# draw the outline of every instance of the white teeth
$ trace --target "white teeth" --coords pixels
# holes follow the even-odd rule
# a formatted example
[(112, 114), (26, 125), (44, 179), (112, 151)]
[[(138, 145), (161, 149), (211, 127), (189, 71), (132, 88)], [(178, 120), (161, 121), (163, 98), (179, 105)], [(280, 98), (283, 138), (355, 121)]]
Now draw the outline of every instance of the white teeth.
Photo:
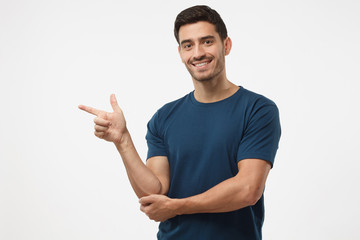
[(205, 62), (203, 63), (201, 63), (194, 65), (198, 67), (203, 66), (209, 63)]

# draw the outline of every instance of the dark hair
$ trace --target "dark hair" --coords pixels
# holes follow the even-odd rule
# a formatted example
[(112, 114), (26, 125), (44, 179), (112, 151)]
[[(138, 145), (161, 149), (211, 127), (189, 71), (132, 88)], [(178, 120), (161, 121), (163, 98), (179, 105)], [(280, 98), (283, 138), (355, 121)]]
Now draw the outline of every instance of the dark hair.
[(176, 18), (174, 26), (174, 34), (177, 41), (179, 44), (179, 31), (180, 27), (187, 24), (194, 23), (201, 21), (205, 21), (215, 25), (216, 32), (219, 34), (221, 39), (224, 40), (227, 38), (227, 30), (225, 25), (222, 19), (218, 13), (213, 9), (207, 6), (203, 5), (197, 5), (199, 6), (194, 6), (186, 9), (179, 13)]

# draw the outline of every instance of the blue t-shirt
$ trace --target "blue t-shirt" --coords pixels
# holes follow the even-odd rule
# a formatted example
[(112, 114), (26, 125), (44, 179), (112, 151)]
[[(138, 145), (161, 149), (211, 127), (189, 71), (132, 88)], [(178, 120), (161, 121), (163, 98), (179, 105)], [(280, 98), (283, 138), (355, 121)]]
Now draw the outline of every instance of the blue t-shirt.
[[(280, 137), (280, 126), (278, 110), (274, 102), (260, 95), (240, 87), (236, 93), (226, 99), (212, 103), (201, 103), (196, 100), (192, 91), (182, 98), (167, 104), (157, 111), (148, 124), (148, 131), (146, 136), (148, 147), (148, 158), (155, 156), (167, 156), (170, 167), (170, 186), (168, 194), (169, 198), (184, 198), (202, 193), (223, 181), (235, 176), (238, 172), (238, 162), (243, 159), (252, 158), (263, 159), (273, 164)], [(261, 239), (261, 230), (264, 218), (264, 201), (263, 197), (253, 206), (246, 207), (235, 211), (223, 213), (209, 213), (180, 215), (159, 224), (158, 239), (185, 240), (211, 239), (218, 240), (230, 240), (235, 239), (248, 240)]]

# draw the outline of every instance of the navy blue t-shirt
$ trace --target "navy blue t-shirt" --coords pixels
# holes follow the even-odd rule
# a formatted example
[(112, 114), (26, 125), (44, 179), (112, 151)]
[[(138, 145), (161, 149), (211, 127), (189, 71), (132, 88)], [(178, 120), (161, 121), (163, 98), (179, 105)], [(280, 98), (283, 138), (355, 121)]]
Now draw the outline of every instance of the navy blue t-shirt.
[[(146, 136), (148, 147), (148, 158), (155, 156), (167, 156), (170, 167), (170, 186), (168, 194), (169, 198), (184, 198), (202, 193), (213, 187), (219, 183), (234, 176), (238, 173), (238, 162), (243, 159), (252, 158), (262, 159), (269, 162), (273, 165), (280, 137), (280, 126), (278, 110), (274, 102), (260, 95), (240, 87), (236, 93), (226, 99), (212, 103), (201, 103), (196, 100), (192, 91), (182, 98), (167, 104), (157, 111), (148, 124), (148, 131)], [(208, 213), (180, 215), (159, 224), (158, 239), (185, 240), (199, 239), (230, 240), (234, 239), (249, 240), (261, 239), (261, 230), (264, 218), (264, 201), (263, 196), (256, 204), (239, 210), (223, 213)]]

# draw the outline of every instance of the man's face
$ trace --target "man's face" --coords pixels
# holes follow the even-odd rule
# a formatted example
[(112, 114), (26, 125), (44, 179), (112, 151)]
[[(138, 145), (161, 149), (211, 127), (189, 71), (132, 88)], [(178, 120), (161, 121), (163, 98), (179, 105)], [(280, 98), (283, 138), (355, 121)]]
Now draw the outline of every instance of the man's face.
[(221, 41), (219, 34), (217, 33), (213, 24), (203, 21), (185, 25), (180, 27), (179, 32), (179, 43), (180, 41), (179, 51), (182, 61), (185, 65), (194, 80), (199, 81), (207, 81), (219, 76), (221, 74), (225, 74), (225, 55), (229, 54), (231, 46), (231, 41), (228, 37), (225, 41)]

